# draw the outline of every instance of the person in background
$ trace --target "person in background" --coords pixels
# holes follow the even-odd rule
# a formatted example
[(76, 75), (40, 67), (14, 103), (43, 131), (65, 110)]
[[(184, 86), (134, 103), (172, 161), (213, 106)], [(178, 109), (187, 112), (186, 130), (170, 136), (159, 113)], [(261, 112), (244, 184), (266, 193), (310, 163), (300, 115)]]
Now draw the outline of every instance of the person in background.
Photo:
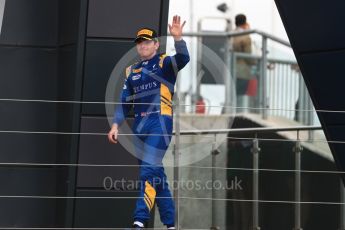
[(196, 114), (205, 114), (206, 112), (206, 105), (203, 97), (201, 96), (199, 96), (197, 101), (196, 104)]
[[(253, 79), (252, 66), (256, 64), (256, 62), (254, 59), (246, 58), (237, 58), (236, 65), (236, 85), (237, 103), (237, 107), (249, 107), (253, 103), (249, 103), (249, 98), (247, 95), (248, 85), (250, 80)], [(240, 53), (245, 53), (252, 54), (252, 41), (250, 35), (249, 35), (234, 36), (232, 42), (232, 48), (233, 52)], [(235, 22), (236, 26), (235, 31), (242, 31), (250, 29), (250, 27), (244, 14), (238, 14), (235, 18)], [(238, 108), (236, 112), (241, 112), (245, 111), (244, 109)]]

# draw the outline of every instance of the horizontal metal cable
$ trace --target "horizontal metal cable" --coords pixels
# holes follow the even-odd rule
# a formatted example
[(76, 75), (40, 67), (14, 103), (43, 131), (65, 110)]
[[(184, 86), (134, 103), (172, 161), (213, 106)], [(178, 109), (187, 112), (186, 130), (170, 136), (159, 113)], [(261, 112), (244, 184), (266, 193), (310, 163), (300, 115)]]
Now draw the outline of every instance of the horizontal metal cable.
[(300, 139), (283, 139), (265, 138), (258, 138), (234, 137), (226, 137), (226, 139), (241, 140), (249, 141), (252, 140), (266, 141), (279, 142), (294, 142), (294, 143), (298, 141), (304, 143), (304, 142), (309, 143), (321, 143), (338, 144), (345, 144), (345, 141), (329, 141), (321, 139), (306, 140)]
[[(76, 164), (42, 163), (35, 163), (15, 162), (0, 162), (0, 166), (26, 166), (31, 167), (35, 166), (40, 167), (95, 167), (93, 168), (100, 167), (110, 168), (115, 167), (123, 168), (130, 167), (136, 168), (143, 167), (148, 167), (153, 168), (158, 167), (173, 168), (176, 166), (156, 165), (131, 165), (127, 164), (127, 165), (123, 164), (119, 165), (113, 164)], [(179, 166), (179, 168), (200, 169), (212, 169), (223, 170), (246, 171), (253, 171), (276, 172), (293, 172), (310, 173), (314, 173), (337, 174), (345, 174), (345, 172), (341, 171), (323, 170), (305, 170), (283, 169), (275, 169), (263, 168), (255, 169), (251, 168), (229, 167), (196, 166)]]
[[(222, 198), (200, 197), (190, 197), (184, 196), (186, 197), (178, 197), (178, 199), (185, 200), (195, 200), (220, 201), (243, 202), (249, 202), (268, 203), (291, 204), (310, 204), (333, 205), (345, 205), (345, 203), (343, 202), (330, 202), (308, 201), (296, 201), (274, 200), (265, 200), (257, 199), (259, 200), (247, 199), (240, 199)], [(113, 197), (81, 196), (23, 196), (8, 196), (2, 195), (1, 194), (0, 199), (97, 199), (101, 200), (110, 199), (116, 200), (117, 199), (132, 199), (145, 198), (143, 197), (130, 197), (126, 196), (122, 197)], [(159, 197), (159, 199), (171, 199), (171, 197)]]
[[(319, 110), (311, 109), (293, 109), (275, 108), (271, 108), (249, 107), (239, 107), (235, 106), (217, 105), (195, 105), (185, 104), (181, 104), (178, 106), (191, 107), (203, 107), (224, 108), (242, 109), (261, 110), (277, 111), (304, 112), (310, 112), (331, 113), (345, 113), (345, 111), (334, 110), (330, 110), (318, 109)], [(123, 104), (134, 105), (160, 105), (160, 103), (134, 103), (112, 102), (104, 102), (88, 101), (84, 101), (62, 100), (45, 100), (23, 99), (10, 99), (0, 98), (0, 101), (11, 102), (27, 102), (48, 103), (58, 103), (79, 104), (102, 104), (119, 105)], [(177, 105), (174, 102), (173, 105)]]
[[(35, 229), (42, 230), (74, 230), (72, 229), (77, 230), (117, 230), (115, 229), (124, 230), (131, 230), (134, 228), (118, 228), (114, 227), (110, 228), (75, 228), (77, 227), (71, 228), (65, 228), (51, 227), (47, 228), (43, 227), (35, 227), (37, 228), (31, 227), (26, 227), (28, 228), (22, 227), (0, 227), (0, 229), (11, 230), (11, 229), (16, 230), (37, 230)], [(147, 229), (158, 229), (165, 230), (168, 228), (144, 228)]]
[[(38, 134), (57, 135), (73, 135), (100, 136), (107, 136), (108, 134), (109, 133), (84, 132), (58, 132), (40, 131), (24, 131), (16, 130), (18, 131), (12, 130), (0, 130), (0, 133), (11, 134)], [(173, 136), (175, 135), (163, 134), (118, 134), (118, 136)]]
[[(63, 228), (53, 227), (47, 227), (49, 228), (43, 227), (35, 227), (37, 228), (31, 227), (0, 227), (0, 230), (4, 229), (5, 230), (12, 230), (10, 229), (17, 230), (118, 230), (133, 230), (133, 228), (119, 228), (115, 227), (109, 228), (101, 228), (103, 227), (97, 228), (81, 228), (75, 227), (71, 228), (61, 227)], [(187, 228), (181, 228), (179, 229), (188, 230), (210, 230), (210, 228), (204, 228), (206, 229), (199, 228), (195, 229)], [(154, 227), (156, 228), (146, 228), (144, 229), (151, 230), (167, 230), (167, 228), (158, 228)]]
[[(76, 228), (78, 227), (69, 228), (47, 227), (49, 228), (41, 227), (4, 227), (0, 227), (0, 230), (2, 229), (9, 230), (13, 229), (14, 230), (118, 230), (130, 230), (134, 229), (129, 227), (127, 228), (118, 228), (114, 227), (110, 228), (101, 228), (103, 227), (97, 228)], [(149, 229), (156, 230), (167, 230), (167, 228), (158, 228), (154, 227), (156, 228), (146, 228), (144, 229), (151, 230)], [(183, 230), (195, 230), (193, 229), (189, 229), (183, 228)], [(208, 229), (194, 229), (197, 230), (210, 230)]]
[[(311, 131), (322, 130), (322, 128), (318, 126), (290, 126), (292, 127), (269, 128), (271, 127), (255, 128), (240, 128), (230, 129), (232, 128), (224, 129), (205, 129), (183, 130), (179, 130), (180, 135), (194, 136), (198, 134), (204, 135), (209, 134), (224, 134), (231, 133), (235, 134), (244, 133), (255, 133), (288, 132)], [(37, 131), (15, 130), (0, 130), (0, 133), (9, 133), (32, 134), (48, 134), (71, 135), (91, 135), (100, 136), (107, 135), (107, 133), (93, 132), (72, 132), (50, 131)], [(121, 135), (126, 136), (131, 135), (135, 135), (142, 136), (140, 135), (149, 136), (173, 136), (169, 134), (155, 134), (125, 133), (121, 133), (117, 135)], [(176, 130), (172, 130), (172, 134), (176, 134)]]
[[(39, 134), (60, 135), (80, 135), (101, 136), (106, 136), (109, 134), (107, 133), (101, 133), (81, 132), (47, 132), (41, 131), (43, 132), (37, 131), (24, 131), (16, 130), (18, 131), (10, 130), (0, 130), (0, 133), (13, 134)], [(345, 144), (345, 141), (330, 141), (319, 139), (310, 140), (296, 139), (292, 140), (268, 138), (263, 138), (237, 137), (226, 137), (226, 139), (241, 140), (247, 140), (247, 141), (256, 139), (257, 140), (261, 141), (288, 142), (309, 142), (307, 143), (313, 142), (335, 144)], [(120, 133), (122, 134), (118, 134), (118, 136), (174, 136), (174, 133), (173, 135), (165, 134), (124, 134)], [(214, 136), (206, 135), (202, 135), (202, 137), (209, 138), (214, 138)], [(192, 137), (196, 135), (194, 135), (190, 134), (188, 135), (184, 135), (182, 136)], [(188, 133), (194, 131), (187, 131)], [(278, 131), (281, 132), (285, 132), (283, 131)], [(206, 131), (209, 132), (210, 130)]]

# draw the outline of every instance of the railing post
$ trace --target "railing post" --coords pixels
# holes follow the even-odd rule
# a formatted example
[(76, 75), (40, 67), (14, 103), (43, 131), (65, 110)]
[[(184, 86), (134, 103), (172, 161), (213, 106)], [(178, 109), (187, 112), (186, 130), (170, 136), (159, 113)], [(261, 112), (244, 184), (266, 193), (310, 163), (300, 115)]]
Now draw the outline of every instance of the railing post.
[(234, 110), (236, 114), (238, 112), (238, 108), (237, 100), (238, 102), (237, 96), (238, 98), (237, 87), (237, 78), (236, 74), (237, 62), (237, 56), (233, 49), (231, 52), (231, 72), (232, 82), (234, 85), (233, 89), (237, 90), (236, 91), (235, 98), (233, 98), (232, 105), (233, 106), (235, 106)]
[(340, 190), (340, 201), (342, 204), (340, 206), (340, 218), (339, 216), (340, 223), (339, 221), (340, 227), (339, 225), (339, 230), (345, 230), (345, 199), (345, 189), (344, 184), (342, 179), (340, 177), (340, 182), (339, 186)]
[(303, 124), (306, 124), (304, 123), (304, 119), (306, 112), (304, 111), (305, 109), (305, 107), (304, 102), (305, 102), (304, 98), (305, 92), (304, 94), (305, 88), (304, 82), (301, 72), (299, 75), (299, 89), (298, 102), (297, 115), (298, 113), (297, 120), (297, 121)]
[(268, 64), (267, 57), (268, 52), (267, 47), (267, 37), (263, 36), (262, 39), (262, 51), (261, 70), (261, 75), (260, 86), (261, 84), (260, 90), (261, 88), (260, 97), (260, 104), (262, 108), (262, 117), (263, 119), (267, 119), (268, 115), (268, 113), (266, 109), (268, 107), (267, 92), (267, 88), (266, 84), (267, 80), (267, 62)]
[(259, 141), (256, 136), (256, 138), (253, 141), (253, 147), (251, 150), (251, 151), (253, 154), (253, 230), (260, 230), (259, 223), (259, 201), (258, 203), (259, 197), (259, 170), (258, 172), (259, 166), (259, 154), (260, 152)]
[(223, 72), (223, 77), (225, 85), (225, 106), (224, 110), (226, 114), (230, 113), (231, 112), (232, 98), (232, 86), (231, 82), (232, 82), (230, 71), (231, 67), (231, 55), (230, 51), (231, 49), (229, 39), (226, 39), (225, 42), (225, 53), (224, 51), (225, 57), (225, 64)]
[[(298, 108), (297, 115), (298, 113), (297, 121), (305, 125), (313, 125), (314, 123), (313, 105), (305, 84), (302, 74), (300, 72), (299, 77), (299, 87)], [(311, 141), (314, 139), (314, 133), (311, 129), (308, 132), (308, 140)]]
[(301, 225), (301, 177), (301, 153), (303, 149), (303, 148), (299, 139), (299, 131), (297, 131), (297, 135), (298, 137), (294, 149), (293, 147), (293, 151), (295, 154), (295, 203), (295, 226), (294, 230), (302, 230)]
[[(314, 124), (314, 119), (313, 106), (311, 98), (310, 99), (309, 95), (306, 95), (308, 99), (308, 125), (311, 126)], [(314, 132), (313, 130), (309, 130), (308, 133), (308, 138), (310, 142), (314, 139)], [(307, 89), (306, 92), (307, 94)]]
[[(203, 74), (202, 65), (202, 46), (203, 38), (202, 36), (198, 36), (197, 39), (197, 62), (196, 69), (197, 67), (196, 76), (196, 94), (194, 100), (192, 96), (193, 104), (193, 112), (195, 112), (196, 108), (195, 106), (199, 96), (201, 96), (201, 79)], [(202, 25), (200, 20), (199, 20), (197, 25), (197, 29), (199, 33), (200, 32), (202, 28)]]
[[(175, 140), (173, 152), (174, 156), (174, 168), (173, 166), (174, 172), (174, 190), (175, 210), (175, 226), (177, 230), (181, 229), (180, 228), (179, 217), (179, 188), (178, 184), (179, 180), (179, 168), (180, 148), (180, 96), (181, 95), (177, 94), (175, 100)], [(177, 92), (180, 92), (180, 84), (178, 80), (176, 83)]]
[[(216, 133), (215, 135), (215, 139), (212, 145), (211, 156), (212, 154), (212, 170), (211, 174), (212, 178), (212, 185), (216, 178), (216, 158), (219, 153), (220, 153), (219, 149), (216, 148)], [(212, 226), (209, 228), (212, 230), (218, 230), (220, 229), (219, 226), (216, 226), (216, 210), (215, 197), (215, 193), (213, 185), (212, 187), (211, 193), (212, 201), (211, 205), (212, 217)]]

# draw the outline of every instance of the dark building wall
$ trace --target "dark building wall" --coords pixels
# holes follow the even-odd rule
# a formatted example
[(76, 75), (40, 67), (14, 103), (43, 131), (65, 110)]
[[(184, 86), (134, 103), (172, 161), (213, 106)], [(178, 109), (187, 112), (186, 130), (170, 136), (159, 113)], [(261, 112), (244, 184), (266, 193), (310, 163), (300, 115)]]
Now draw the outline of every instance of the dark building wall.
[[(157, 0), (141, 1), (137, 0), (123, 1), (104, 0), (6, 0), (2, 29), (0, 40), (0, 98), (63, 101), (104, 101), (106, 84), (115, 65), (132, 46), (136, 30), (143, 26), (149, 26), (158, 30), (161, 35), (166, 33), (169, 0)], [(117, 227), (127, 227), (130, 222), (135, 199), (121, 200), (108, 200), (102, 203), (96, 200), (52, 199), (4, 199), (0, 198), (1, 227)], [(135, 164), (136, 160), (120, 145), (111, 146), (104, 136), (90, 137), (75, 135), (12, 134), (0, 133), (0, 162), (15, 162), (61, 164), (69, 164), (85, 163)], [(0, 195), (65, 196), (133, 196), (133, 191), (105, 191), (101, 183), (105, 175), (111, 176), (115, 179), (120, 176), (128, 175), (132, 178), (136, 177), (136, 170), (121, 171), (118, 167), (110, 170), (57, 166), (0, 166)], [(13, 130), (59, 132), (72, 132), (91, 131), (106, 132), (110, 129), (106, 118), (104, 103), (97, 106), (79, 103), (56, 103), (0, 101), (0, 130)], [(121, 218), (114, 218), (117, 214), (121, 214)], [(126, 205), (128, 209), (118, 208)]]
[[(58, 101), (81, 101), (84, 57), (84, 48), (86, 29), (87, 0), (77, 0), (73, 1), (67, 0), (59, 0), (58, 10), (59, 8), (58, 41), (59, 46), (58, 61), (58, 86), (59, 90)], [(66, 132), (79, 133), (81, 105), (78, 103), (58, 103), (58, 111), (59, 117), (57, 121), (59, 132)], [(62, 164), (71, 163), (76, 163), (79, 136), (75, 135), (57, 135), (57, 154), (56, 163)], [(76, 167), (61, 167), (57, 176), (57, 189), (56, 194), (59, 196), (75, 196), (75, 185)], [(72, 227), (74, 214), (74, 200), (66, 199), (57, 201), (56, 214), (56, 226), (61, 227)]]
[[(58, 95), (58, 35), (58, 0), (34, 0), (30, 1), (22, 0), (6, 1), (3, 21), (2, 32), (0, 38), (0, 98), (56, 100)], [(0, 102), (1, 117), (0, 130), (46, 131), (57, 131), (58, 108), (56, 104), (48, 103), (14, 102)], [(56, 195), (56, 177), (58, 170), (52, 167), (38, 167), (2, 166), (1, 171), (1, 195)], [(54, 163), (56, 159), (57, 139), (55, 135), (2, 134), (0, 140), (1, 162), (25, 162)], [(55, 223), (56, 203), (54, 199), (49, 200), (39, 199), (0, 199), (1, 227), (8, 227), (51, 226)]]
[[(345, 82), (344, 74), (345, 42), (345, 31), (341, 29), (344, 18), (345, 1), (336, 1), (326, 2), (319, 0), (309, 0), (303, 1), (293, 0), (289, 1), (275, 0), (276, 4), (288, 35), (295, 54), (314, 105), (317, 110), (345, 111), (345, 104), (342, 95)], [(318, 116), (328, 140), (331, 141), (345, 141), (345, 118), (344, 113), (332, 113), (319, 111)], [(338, 167), (343, 171), (345, 170), (345, 144), (331, 144), (330, 146)]]
[[(143, 1), (137, 0), (121, 1), (120, 5), (118, 1), (108, 0), (90, 0), (88, 7), (88, 16), (84, 71), (82, 100), (89, 102), (105, 102), (107, 85), (115, 66), (134, 45), (133, 41), (138, 30), (143, 27), (150, 27), (157, 30), (158, 34), (164, 36), (167, 32), (167, 23), (169, 0), (151, 0)], [(75, 218), (74, 227), (127, 227), (131, 225), (135, 203), (135, 199), (108, 199), (103, 201), (91, 200), (78, 200), (75, 204)], [(77, 193), (87, 196), (132, 197), (139, 196), (136, 189), (119, 191), (114, 189), (106, 191), (102, 182), (108, 177), (113, 180), (137, 180), (138, 174), (138, 167), (82, 167), (78, 169), (77, 182)], [(110, 145), (105, 136), (80, 136), (78, 164), (96, 164), (137, 165), (137, 160), (121, 145)], [(110, 129), (104, 104), (94, 104), (84, 103), (82, 107), (81, 120), (81, 132), (104, 133)], [(120, 74), (117, 78), (115, 94), (111, 101), (119, 102), (118, 96), (124, 80), (124, 74)], [(132, 65), (135, 57), (127, 61), (126, 66)]]

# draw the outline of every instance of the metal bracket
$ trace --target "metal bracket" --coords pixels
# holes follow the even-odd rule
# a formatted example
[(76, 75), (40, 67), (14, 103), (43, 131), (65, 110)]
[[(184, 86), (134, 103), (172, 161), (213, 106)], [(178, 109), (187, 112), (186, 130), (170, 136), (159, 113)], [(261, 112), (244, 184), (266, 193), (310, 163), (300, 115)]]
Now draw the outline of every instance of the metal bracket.
[(211, 154), (213, 155), (217, 155), (221, 153), (222, 152), (218, 149), (213, 149), (215, 150), (212, 150)]
[(251, 149), (251, 153), (255, 154), (260, 152), (261, 150), (261, 148), (259, 146), (258, 139), (254, 139), (253, 142), (253, 147)]
[(218, 226), (214, 226), (209, 228), (211, 229), (209, 230), (220, 230), (220, 227)]

